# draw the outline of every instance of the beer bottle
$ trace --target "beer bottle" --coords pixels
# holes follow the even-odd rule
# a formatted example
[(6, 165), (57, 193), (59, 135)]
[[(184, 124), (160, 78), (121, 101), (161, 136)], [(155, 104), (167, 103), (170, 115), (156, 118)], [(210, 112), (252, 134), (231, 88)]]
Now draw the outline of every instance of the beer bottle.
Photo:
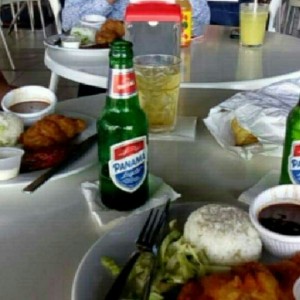
[(111, 45), (109, 57), (109, 72), (108, 89), (105, 106), (97, 122), (98, 144), (98, 152), (100, 167), (99, 182), (100, 180), (100, 194), (103, 204), (109, 208), (123, 211), (133, 209), (145, 203), (148, 198), (148, 124), (145, 113), (140, 106), (137, 92), (135, 74), (133, 68), (133, 56), (132, 43), (124, 40), (116, 40)]
[(281, 169), (280, 184), (300, 184), (300, 99), (298, 103), (291, 111), (288, 116), (286, 124), (286, 129), (284, 146), (283, 153)]
[(181, 9), (182, 16), (181, 31), (181, 45), (182, 47), (186, 47), (190, 45), (191, 41), (192, 33), (192, 7), (189, 0), (176, 0), (176, 4), (180, 5)]

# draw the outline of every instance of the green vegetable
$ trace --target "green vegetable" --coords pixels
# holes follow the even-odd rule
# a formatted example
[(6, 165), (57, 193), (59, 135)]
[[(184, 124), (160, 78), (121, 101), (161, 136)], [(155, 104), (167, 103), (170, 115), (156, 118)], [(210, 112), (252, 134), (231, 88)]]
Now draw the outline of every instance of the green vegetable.
[[(189, 279), (201, 277), (209, 273), (226, 271), (230, 269), (230, 267), (224, 266), (212, 265), (207, 256), (204, 249), (199, 251), (185, 240), (182, 234), (177, 228), (177, 224), (176, 220), (172, 220), (169, 224), (169, 232), (163, 240), (158, 251), (157, 262), (149, 300), (164, 300), (164, 294), (177, 286), (186, 283)], [(148, 278), (153, 261), (153, 255), (149, 253), (143, 253), (138, 260), (129, 277), (125, 293), (127, 299), (140, 299), (143, 292), (144, 286)], [(112, 268), (108, 263), (108, 268)]]
[(105, 256), (104, 255), (101, 259), (101, 262), (103, 266), (111, 272), (112, 276), (116, 277), (120, 272), (121, 269), (120, 268), (112, 258)]

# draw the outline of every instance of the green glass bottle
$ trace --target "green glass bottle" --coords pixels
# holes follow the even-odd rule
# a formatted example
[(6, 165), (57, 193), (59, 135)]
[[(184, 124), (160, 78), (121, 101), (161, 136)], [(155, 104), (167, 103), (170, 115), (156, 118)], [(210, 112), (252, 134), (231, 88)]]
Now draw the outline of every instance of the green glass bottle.
[(280, 184), (300, 184), (300, 100), (297, 105), (291, 110), (288, 116), (286, 124), (286, 130), (284, 146), (282, 161), (281, 169)]
[(109, 69), (108, 92), (106, 98), (106, 103), (100, 117), (97, 122), (98, 142), (98, 154), (100, 166), (100, 172), (99, 176), (101, 201), (109, 208), (124, 211), (133, 209), (143, 204), (147, 201), (149, 192), (148, 183), (148, 124), (145, 113), (140, 106), (137, 92), (135, 74), (133, 68), (133, 56), (132, 43), (124, 40), (116, 40), (111, 45), (109, 57)]

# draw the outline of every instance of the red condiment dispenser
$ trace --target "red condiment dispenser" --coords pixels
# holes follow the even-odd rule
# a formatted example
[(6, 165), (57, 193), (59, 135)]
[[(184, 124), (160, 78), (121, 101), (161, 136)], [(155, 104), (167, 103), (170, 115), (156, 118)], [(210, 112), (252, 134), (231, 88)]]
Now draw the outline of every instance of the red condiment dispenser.
[(157, 0), (158, 1), (141, 1), (128, 4), (125, 15), (125, 21), (126, 33), (125, 38), (133, 43), (134, 55), (157, 54), (175, 55), (180, 57), (181, 17), (181, 9), (179, 5), (174, 2), (161, 1)]

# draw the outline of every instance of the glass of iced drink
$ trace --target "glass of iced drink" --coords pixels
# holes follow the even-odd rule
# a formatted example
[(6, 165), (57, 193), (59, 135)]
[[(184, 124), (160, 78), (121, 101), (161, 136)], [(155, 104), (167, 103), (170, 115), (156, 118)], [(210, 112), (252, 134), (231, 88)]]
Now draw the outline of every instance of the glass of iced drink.
[(152, 54), (154, 55), (146, 55), (136, 56), (134, 59), (134, 65), (137, 82), (138, 93), (140, 103), (148, 118), (150, 132), (166, 132), (171, 131), (175, 128), (177, 117), (177, 111), (179, 94), (180, 78), (180, 57), (170, 55)]
[(263, 44), (265, 35), (268, 15), (268, 10), (269, 6), (268, 4), (254, 3), (241, 3), (240, 6), (240, 41), (243, 46), (254, 47), (260, 46)]

